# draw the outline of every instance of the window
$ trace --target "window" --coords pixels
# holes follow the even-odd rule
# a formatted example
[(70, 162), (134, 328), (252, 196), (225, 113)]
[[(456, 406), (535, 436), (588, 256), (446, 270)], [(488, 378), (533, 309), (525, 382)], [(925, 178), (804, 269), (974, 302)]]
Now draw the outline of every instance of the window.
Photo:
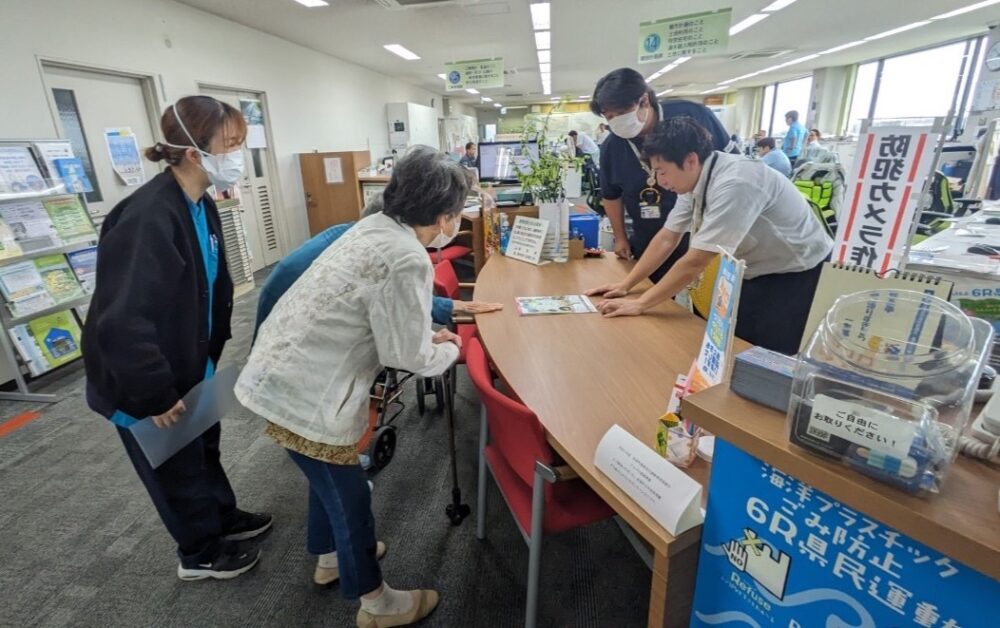
[(871, 62), (858, 67), (855, 79), (854, 90), (847, 122), (847, 133), (853, 135), (859, 135), (862, 121), (868, 118), (870, 112), (879, 62)]
[(787, 128), (785, 121), (785, 114), (789, 111), (794, 110), (799, 112), (799, 121), (806, 125), (809, 109), (812, 86), (812, 75), (800, 79), (769, 85), (765, 88), (762, 115), (760, 128), (766, 130), (769, 136), (779, 137), (784, 135)]
[(965, 41), (906, 55), (884, 59), (874, 117), (878, 119), (919, 118), (946, 116), (951, 108), (955, 93), (956, 80), (960, 73), (966, 46)]

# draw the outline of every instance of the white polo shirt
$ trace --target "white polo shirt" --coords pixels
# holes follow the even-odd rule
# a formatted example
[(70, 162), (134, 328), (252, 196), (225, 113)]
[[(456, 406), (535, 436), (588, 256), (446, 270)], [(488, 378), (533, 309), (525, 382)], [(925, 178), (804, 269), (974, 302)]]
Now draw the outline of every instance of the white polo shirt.
[[(679, 196), (663, 227), (681, 234), (691, 229), (690, 248), (715, 252), (721, 246), (746, 262), (745, 278), (750, 279), (764, 275), (799, 272), (813, 268), (829, 255), (833, 244), (805, 199), (790, 180), (758, 160), (751, 160), (739, 155), (715, 152), (706, 160), (694, 192)], [(692, 230), (697, 213), (701, 218), (701, 226)]]

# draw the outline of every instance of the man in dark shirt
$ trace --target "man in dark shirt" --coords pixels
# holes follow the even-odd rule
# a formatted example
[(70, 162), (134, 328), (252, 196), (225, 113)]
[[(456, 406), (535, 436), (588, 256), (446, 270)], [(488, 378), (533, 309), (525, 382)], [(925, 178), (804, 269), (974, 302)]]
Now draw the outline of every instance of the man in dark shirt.
[[(729, 134), (715, 115), (705, 105), (683, 100), (667, 100), (660, 102), (641, 74), (630, 68), (620, 68), (609, 73), (598, 81), (590, 105), (592, 112), (607, 119), (612, 133), (601, 146), (601, 188), (604, 208), (611, 222), (615, 237), (615, 254), (624, 259), (641, 257), (650, 241), (662, 227), (676, 200), (676, 195), (658, 186), (649, 166), (642, 158), (643, 139), (659, 121), (687, 115), (710, 132), (715, 150), (724, 150), (729, 143)], [(649, 277), (655, 282), (687, 251), (687, 235), (667, 261)], [(630, 240), (626, 235), (625, 218), (626, 212), (632, 221), (633, 234)]]

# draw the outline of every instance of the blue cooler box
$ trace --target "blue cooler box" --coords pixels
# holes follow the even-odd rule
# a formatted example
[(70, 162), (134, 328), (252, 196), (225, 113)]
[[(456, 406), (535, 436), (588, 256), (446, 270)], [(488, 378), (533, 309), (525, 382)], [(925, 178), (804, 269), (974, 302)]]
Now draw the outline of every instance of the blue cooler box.
[(577, 231), (584, 237), (584, 246), (587, 248), (597, 248), (599, 244), (599, 233), (600, 217), (595, 214), (571, 214), (569, 218), (569, 226), (570, 232)]

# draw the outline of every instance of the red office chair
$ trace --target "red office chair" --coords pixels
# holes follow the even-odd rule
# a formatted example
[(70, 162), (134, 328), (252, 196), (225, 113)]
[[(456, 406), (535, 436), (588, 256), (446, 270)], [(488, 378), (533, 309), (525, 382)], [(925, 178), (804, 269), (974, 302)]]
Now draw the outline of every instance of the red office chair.
[(438, 250), (430, 250), (428, 251), (432, 264), (436, 265), (442, 262), (453, 262), (468, 256), (472, 254), (472, 248), (459, 244), (453, 244)]
[[(473, 288), (475, 283), (460, 283), (451, 261), (443, 261), (434, 266), (434, 291), (436, 296), (457, 300), (461, 300), (461, 288)], [(462, 338), (462, 347), (457, 364), (464, 364), (466, 360), (466, 351), (469, 341), (476, 336), (477, 330), (475, 325), (471, 318), (467, 317), (454, 322), (452, 330)]]
[(476, 538), (483, 539), (485, 535), (486, 469), (490, 471), (529, 546), (529, 563), (526, 611), (526, 628), (536, 628), (537, 608), (542, 536), (583, 526), (612, 517), (615, 512), (566, 466), (558, 466), (560, 461), (546, 440), (543, 428), (531, 410), (496, 390), (486, 355), (478, 339), (472, 338), (467, 347), (467, 365), (470, 377), (479, 393), (482, 402)]

